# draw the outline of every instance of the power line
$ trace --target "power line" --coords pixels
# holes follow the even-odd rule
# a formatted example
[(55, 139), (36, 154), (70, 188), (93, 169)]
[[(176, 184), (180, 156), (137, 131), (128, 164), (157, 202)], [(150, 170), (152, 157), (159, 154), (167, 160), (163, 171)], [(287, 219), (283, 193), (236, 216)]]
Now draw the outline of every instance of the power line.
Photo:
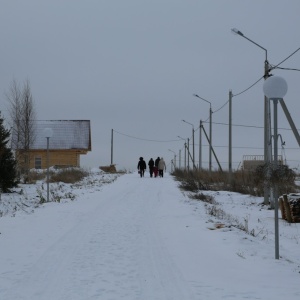
[(276, 69), (286, 70), (299, 71), (300, 71), (300, 69), (290, 68), (276, 67)]
[[(260, 129), (264, 129), (264, 127), (262, 126), (250, 125), (236, 124), (232, 124), (232, 126), (237, 127), (253, 128)], [(229, 126), (229, 124), (228, 123), (216, 122), (211, 122), (216, 125), (220, 125)], [(293, 129), (288, 128), (278, 127), (278, 129), (283, 130), (290, 131)], [(205, 121), (204, 121), (203, 123), (209, 123)], [(300, 131), (300, 129), (296, 129), (299, 131)]]
[(254, 86), (264, 78), (264, 76), (261, 77), (254, 83), (246, 89), (236, 94), (232, 95), (232, 97), (235, 97), (240, 95), (244, 93), (250, 89)]
[[(162, 143), (175, 142), (182, 141), (181, 139), (167, 140), (161, 140), (147, 139), (134, 136), (128, 134), (122, 133), (116, 130), (114, 130), (114, 132), (127, 137), (139, 140), (147, 141), (152, 142)], [(259, 129), (261, 129), (265, 128), (263, 126), (251, 125), (236, 124), (232, 124), (233, 127), (252, 128)], [(218, 125), (226, 126), (230, 125), (228, 123), (216, 122), (212, 122), (213, 124)], [(287, 128), (279, 128), (281, 127), (277, 128), (281, 130), (291, 131), (293, 129)], [(207, 120), (205, 121), (202, 122), (204, 123), (208, 123)], [(198, 127), (197, 127), (196, 131), (200, 128)], [(258, 149), (263, 149), (261, 148), (255, 148)], [(217, 147), (219, 146), (215, 146), (213, 147)], [(288, 149), (290, 148), (286, 148), (284, 149)], [(245, 147), (248, 148), (250, 147)], [(295, 148), (298, 149), (300, 148)]]
[(165, 141), (159, 140), (146, 139), (142, 138), (133, 136), (123, 133), (119, 132), (115, 130), (114, 131), (114, 132), (124, 136), (128, 136), (127, 137), (139, 140), (147, 141), (152, 142), (166, 143), (169, 142), (181, 141), (181, 139), (173, 140), (163, 140)]
[(214, 113), (215, 113), (219, 111), (227, 105), (228, 102), (229, 104), (229, 100), (227, 101), (218, 109), (213, 112)]
[[(262, 129), (265, 127), (261, 126), (251, 125), (235, 124), (232, 124), (232, 126), (237, 127), (246, 127), (253, 128)], [(212, 122), (213, 124), (218, 125), (222, 125), (229, 126), (229, 124), (228, 123), (216, 122)], [(205, 122), (203, 123), (207, 123), (209, 122)]]
[[(246, 89), (242, 91), (239, 93), (232, 95), (232, 97), (235, 97), (240, 95), (244, 93), (250, 89), (254, 86), (264, 78), (264, 76), (261, 77), (254, 83)], [(229, 100), (227, 101), (218, 109), (212, 112), (215, 113), (219, 111), (225, 107), (229, 102)], [(208, 119), (205, 121), (204, 121), (205, 123)]]
[(297, 52), (300, 50), (300, 48), (299, 48), (296, 50), (286, 58), (275, 66), (273, 66), (270, 70), (270, 71), (274, 69), (275, 69), (284, 62), (292, 56)]
[[(297, 52), (300, 50), (300, 48), (299, 48), (296, 50), (286, 58), (276, 65), (271, 67), (269, 70), (269, 72), (273, 70), (274, 69), (278, 68), (279, 69), (289, 70), (300, 71), (299, 69), (285, 68), (279, 68), (278, 66), (280, 65), (287, 60)], [(235, 97), (240, 95), (244, 93), (250, 89), (254, 86), (260, 81), (264, 78), (264, 75), (261, 77), (254, 83), (246, 89), (242, 91), (239, 93), (232, 95), (232, 97)]]

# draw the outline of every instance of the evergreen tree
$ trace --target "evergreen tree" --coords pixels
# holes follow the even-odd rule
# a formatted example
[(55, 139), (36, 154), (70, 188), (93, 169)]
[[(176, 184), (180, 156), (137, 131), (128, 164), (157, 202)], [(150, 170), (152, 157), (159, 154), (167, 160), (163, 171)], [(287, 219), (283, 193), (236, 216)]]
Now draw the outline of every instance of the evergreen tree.
[(1, 116), (1, 111), (0, 114), (0, 191), (5, 192), (9, 192), (10, 187), (11, 188), (16, 187), (18, 182), (17, 179), (16, 161), (11, 150), (8, 146), (10, 134), (10, 132), (4, 128), (4, 120)]

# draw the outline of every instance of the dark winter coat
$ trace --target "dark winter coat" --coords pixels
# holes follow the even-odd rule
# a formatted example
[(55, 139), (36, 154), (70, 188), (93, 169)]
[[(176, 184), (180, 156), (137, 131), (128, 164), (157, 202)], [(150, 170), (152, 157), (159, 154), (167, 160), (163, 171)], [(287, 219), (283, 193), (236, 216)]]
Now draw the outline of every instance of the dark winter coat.
[(146, 163), (141, 157), (140, 160), (138, 163), (137, 169), (138, 168), (140, 170), (145, 170), (146, 168)]
[(151, 158), (148, 163), (149, 169), (152, 169), (154, 166), (154, 162), (152, 158)]
[(157, 168), (160, 160), (159, 156), (155, 161), (155, 165)]

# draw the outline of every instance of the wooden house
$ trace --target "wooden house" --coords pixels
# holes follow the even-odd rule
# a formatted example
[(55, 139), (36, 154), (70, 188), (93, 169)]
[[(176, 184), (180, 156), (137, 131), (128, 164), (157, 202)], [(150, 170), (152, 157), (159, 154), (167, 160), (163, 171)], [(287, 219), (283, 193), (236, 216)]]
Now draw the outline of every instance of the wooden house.
[(50, 120), (46, 121), (36, 121), (33, 126), (34, 136), (32, 144), (28, 150), (26, 150), (15, 147), (17, 163), (21, 169), (27, 168), (43, 169), (47, 168), (47, 140), (45, 133), (48, 128), (52, 129), (52, 137), (49, 138), (48, 154), (49, 160), (49, 167), (54, 166), (59, 168), (68, 167), (80, 167), (80, 156), (88, 153), (91, 149), (91, 129), (89, 120)]

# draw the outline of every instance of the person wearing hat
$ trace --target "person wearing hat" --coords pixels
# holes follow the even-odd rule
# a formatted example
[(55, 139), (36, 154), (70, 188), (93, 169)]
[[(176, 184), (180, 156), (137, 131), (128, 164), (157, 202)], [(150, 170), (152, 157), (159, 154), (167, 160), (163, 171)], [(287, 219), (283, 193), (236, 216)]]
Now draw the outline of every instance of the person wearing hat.
[(154, 166), (154, 162), (153, 158), (151, 158), (148, 163), (150, 175), (150, 177), (153, 177)]
[(143, 159), (143, 157), (140, 157), (137, 168), (138, 168), (140, 176), (140, 177), (144, 177), (144, 173), (146, 168), (146, 163)]
[(163, 157), (161, 157), (158, 164), (159, 176), (162, 177), (163, 177), (163, 173), (164, 169), (166, 172), (166, 165), (164, 160)]
[(157, 177), (158, 175), (158, 166), (160, 158), (161, 157), (157, 157), (157, 159), (155, 161), (154, 172), (154, 176)]

